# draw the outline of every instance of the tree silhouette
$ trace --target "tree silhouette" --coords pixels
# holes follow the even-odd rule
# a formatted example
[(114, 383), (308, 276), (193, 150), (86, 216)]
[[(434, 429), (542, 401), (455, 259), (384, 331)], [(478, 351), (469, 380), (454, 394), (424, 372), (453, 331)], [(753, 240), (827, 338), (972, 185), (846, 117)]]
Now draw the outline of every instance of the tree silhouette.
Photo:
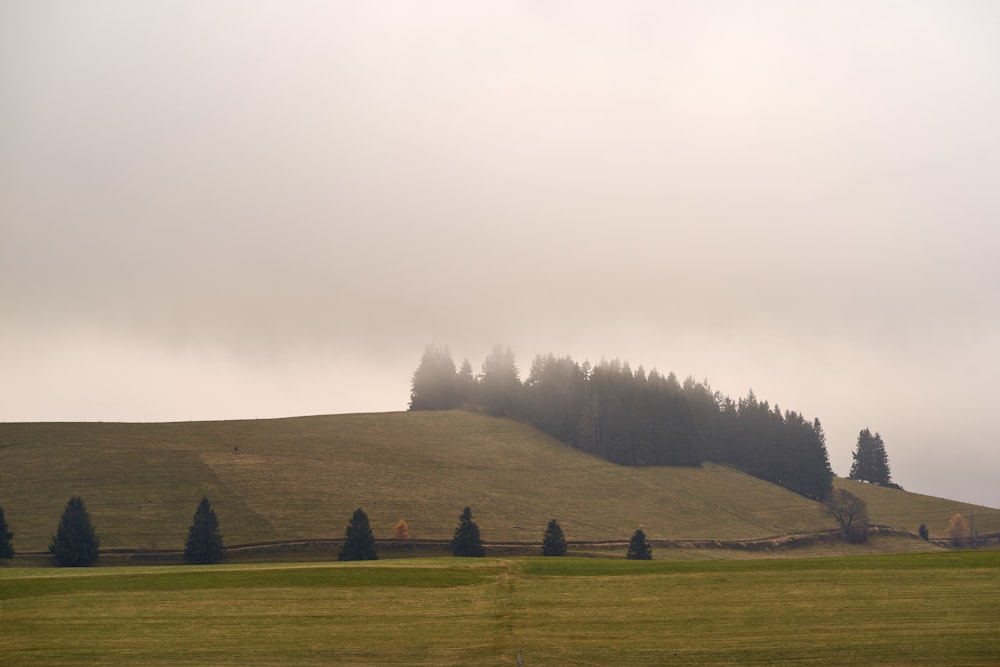
[(889, 464), (884, 444), (879, 433), (872, 434), (870, 429), (866, 428), (859, 432), (856, 448), (853, 454), (852, 468), (849, 474), (850, 479), (869, 482), (881, 486), (888, 486), (892, 484)]
[(9, 559), (13, 558), (15, 554), (12, 544), (13, 533), (8, 531), (8, 529), (3, 508), (0, 506), (0, 558)]
[(652, 552), (651, 547), (647, 541), (645, 532), (640, 528), (635, 531), (630, 540), (626, 557), (630, 560), (652, 560)]
[(452, 543), (452, 552), (454, 556), (465, 557), (481, 557), (485, 555), (485, 550), (481, 542), (479, 526), (472, 519), (471, 507), (466, 506), (460, 516), (460, 524), (456, 527)]
[(544, 556), (565, 556), (567, 549), (567, 545), (561, 527), (556, 519), (551, 519), (548, 524), (543, 537), (543, 541), (542, 552)]
[(212, 564), (220, 562), (223, 557), (223, 542), (217, 517), (207, 497), (203, 497), (200, 502), (194, 514), (192, 524), (185, 542), (184, 559), (187, 563), (198, 564)]
[(99, 553), (99, 539), (96, 534), (89, 514), (81, 497), (73, 496), (67, 503), (49, 549), (60, 566), (77, 567), (90, 565), (97, 560)]
[(374, 538), (367, 515), (362, 509), (358, 508), (354, 512), (346, 529), (344, 542), (338, 556), (339, 561), (377, 560), (377, 555)]
[(829, 498), (824, 502), (824, 508), (839, 524), (842, 536), (849, 542), (856, 543), (862, 543), (868, 539), (869, 519), (866, 504), (862, 499), (844, 489), (835, 488), (830, 494)]

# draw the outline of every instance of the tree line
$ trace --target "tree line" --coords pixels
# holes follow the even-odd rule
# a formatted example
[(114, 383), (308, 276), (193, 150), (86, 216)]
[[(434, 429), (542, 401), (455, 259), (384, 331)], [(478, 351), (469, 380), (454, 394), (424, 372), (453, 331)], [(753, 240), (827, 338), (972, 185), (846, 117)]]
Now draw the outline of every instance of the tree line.
[(568, 356), (536, 355), (523, 382), (515, 358), (509, 347), (495, 346), (476, 375), (468, 358), (457, 368), (448, 347), (430, 345), (425, 350), (411, 380), (410, 410), (473, 409), (492, 415), (524, 420), (568, 445), (621, 465), (645, 466), (654, 465), (697, 466), (708, 460), (732, 464), (751, 474), (817, 500), (826, 498), (831, 490), (833, 474), (829, 462), (824, 433), (819, 420), (809, 421), (800, 414), (757, 399), (753, 392), (735, 400), (690, 377), (681, 383), (673, 373), (663, 374), (617, 360), (579, 363)]
[[(98, 559), (100, 541), (82, 497), (74, 495), (67, 503), (49, 548), (57, 564), (66, 567), (82, 567), (93, 565)], [(207, 497), (203, 497), (196, 509), (185, 543), (183, 557), (185, 562), (193, 564), (214, 564), (222, 561), (224, 555), (223, 542), (217, 515)], [(373, 533), (368, 516), (363, 509), (357, 508), (349, 520), (338, 556), (339, 561), (377, 560), (378, 556)], [(450, 546), (455, 557), (482, 557), (486, 555), (478, 524), (474, 521), (471, 508), (467, 505), (460, 515)], [(557, 519), (550, 519), (542, 536), (542, 556), (564, 556), (567, 552), (567, 542)], [(652, 559), (652, 553), (642, 529), (637, 529), (631, 538), (626, 556), (629, 559)], [(3, 510), (0, 506), (0, 558), (12, 559), (15, 554), (12, 543), (13, 533), (8, 530)], [(394, 529), (396, 538), (405, 541), (411, 539), (406, 521), (400, 518)]]

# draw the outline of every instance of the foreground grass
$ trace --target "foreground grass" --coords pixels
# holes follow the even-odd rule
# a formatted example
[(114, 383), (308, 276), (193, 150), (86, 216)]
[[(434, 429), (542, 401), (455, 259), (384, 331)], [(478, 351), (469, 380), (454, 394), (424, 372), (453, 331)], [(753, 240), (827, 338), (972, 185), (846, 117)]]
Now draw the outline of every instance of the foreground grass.
[(64, 570), (0, 568), (0, 610), (5, 628), (0, 638), (0, 664), (36, 665), (199, 664), (344, 664), (421, 665), (515, 664), (520, 650), (526, 665), (765, 664), (864, 665), (998, 664), (1000, 657), (1000, 551), (834, 558), (737, 561), (665, 561), (639, 562), (586, 559), (411, 559), (359, 564), (324, 564)]

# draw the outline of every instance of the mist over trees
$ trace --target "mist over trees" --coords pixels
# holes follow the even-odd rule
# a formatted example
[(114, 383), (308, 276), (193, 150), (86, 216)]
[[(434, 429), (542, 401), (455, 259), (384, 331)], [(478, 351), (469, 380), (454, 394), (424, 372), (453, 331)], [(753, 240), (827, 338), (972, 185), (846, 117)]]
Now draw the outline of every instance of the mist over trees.
[(689, 377), (682, 384), (672, 372), (664, 376), (654, 369), (647, 372), (640, 365), (634, 372), (627, 362), (603, 360), (595, 366), (552, 354), (535, 356), (530, 365), (527, 378), (522, 383), (516, 360), (510, 349), (497, 344), (483, 363), (480, 375), (472, 376), (472, 366), (466, 359), (458, 371), (447, 347), (427, 346), (412, 379), (410, 410), (428, 410), (464, 407), (494, 415), (524, 420), (568, 445), (621, 465), (644, 466), (660, 465), (697, 466), (708, 460), (732, 464), (755, 476), (771, 481), (810, 498), (824, 499), (832, 489), (832, 476), (823, 430), (818, 418), (810, 422), (799, 413), (781, 410), (750, 393), (736, 401)]

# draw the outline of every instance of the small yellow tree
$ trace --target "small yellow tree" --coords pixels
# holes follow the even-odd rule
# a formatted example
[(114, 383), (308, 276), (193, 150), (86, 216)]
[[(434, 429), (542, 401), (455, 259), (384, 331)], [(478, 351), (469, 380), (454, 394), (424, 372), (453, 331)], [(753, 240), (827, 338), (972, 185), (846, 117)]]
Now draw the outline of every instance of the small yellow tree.
[(394, 531), (396, 539), (401, 540), (410, 540), (411, 537), (407, 523), (404, 519), (400, 519), (395, 525)]
[(956, 513), (950, 520), (947, 530), (947, 534), (959, 545), (964, 545), (967, 541), (970, 535), (970, 531), (969, 524), (960, 513)]

